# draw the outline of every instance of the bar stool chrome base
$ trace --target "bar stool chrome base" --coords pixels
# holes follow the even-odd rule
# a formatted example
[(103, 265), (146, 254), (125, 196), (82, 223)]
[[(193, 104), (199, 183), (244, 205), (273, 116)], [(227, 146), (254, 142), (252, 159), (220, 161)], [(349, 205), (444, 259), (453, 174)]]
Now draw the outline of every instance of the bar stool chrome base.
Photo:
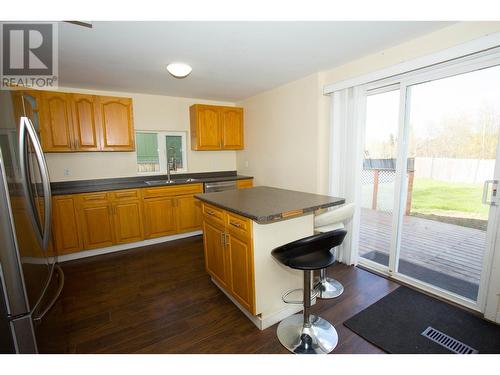
[(315, 279), (314, 289), (317, 294), (317, 298), (322, 299), (328, 299), (335, 298), (339, 296), (343, 293), (344, 289), (343, 285), (335, 279), (329, 277), (323, 278), (320, 277)]
[(310, 327), (304, 324), (304, 318), (303, 314), (295, 314), (281, 321), (277, 329), (277, 335), (280, 342), (283, 346), (291, 352), (298, 354), (328, 354), (337, 346), (338, 340), (338, 335), (333, 325), (326, 320), (320, 317), (314, 315), (310, 315)]

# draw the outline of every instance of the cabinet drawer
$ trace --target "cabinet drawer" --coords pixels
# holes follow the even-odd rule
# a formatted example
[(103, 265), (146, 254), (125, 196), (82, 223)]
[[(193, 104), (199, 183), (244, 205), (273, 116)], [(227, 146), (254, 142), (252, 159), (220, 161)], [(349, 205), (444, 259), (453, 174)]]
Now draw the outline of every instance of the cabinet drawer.
[(150, 198), (170, 196), (180, 195), (197, 194), (203, 192), (203, 188), (202, 184), (191, 184), (187, 185), (183, 185), (162, 187), (149, 188), (145, 188), (141, 189), (143, 198)]
[(106, 191), (101, 193), (93, 193), (81, 194), (78, 196), (81, 201), (87, 203), (98, 203), (107, 202), (108, 200)]
[(208, 204), (204, 203), (203, 204), (202, 211), (204, 216), (210, 220), (210, 219), (223, 225), (224, 225), (224, 215), (223, 210), (220, 209)]
[(238, 180), (237, 183), (237, 188), (239, 189), (248, 188), (252, 188), (253, 186), (253, 180), (251, 179), (246, 179), (242, 180)]
[(140, 197), (139, 190), (135, 189), (130, 189), (128, 190), (122, 190), (110, 192), (110, 195), (111, 199), (116, 200), (120, 200), (139, 199)]
[(227, 229), (228, 227), (229, 232), (233, 233), (238, 236), (238, 235), (246, 237), (251, 237), (251, 222), (250, 220), (226, 211), (225, 220), (225, 225)]

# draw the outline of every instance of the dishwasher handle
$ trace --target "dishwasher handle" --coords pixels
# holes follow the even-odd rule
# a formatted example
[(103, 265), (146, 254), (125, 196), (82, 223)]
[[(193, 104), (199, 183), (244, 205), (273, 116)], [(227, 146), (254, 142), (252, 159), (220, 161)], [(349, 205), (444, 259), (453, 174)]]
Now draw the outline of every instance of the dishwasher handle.
[(222, 182), (217, 182), (205, 183), (204, 185), (204, 189), (205, 193), (212, 192), (216, 192), (229, 190), (233, 190), (237, 189), (237, 182), (235, 181), (220, 181)]

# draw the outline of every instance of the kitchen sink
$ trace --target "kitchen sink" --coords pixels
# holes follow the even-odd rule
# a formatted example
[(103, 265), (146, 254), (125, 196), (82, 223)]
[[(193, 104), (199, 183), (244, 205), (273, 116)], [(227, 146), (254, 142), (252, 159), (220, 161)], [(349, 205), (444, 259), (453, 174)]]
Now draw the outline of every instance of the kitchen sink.
[(153, 180), (145, 181), (146, 184), (152, 186), (164, 185), (179, 184), (199, 181), (198, 179), (192, 178), (189, 178), (185, 179), (179, 179), (163, 180)]
[(169, 180), (151, 180), (149, 181), (145, 181), (146, 184), (151, 186), (162, 185), (167, 185), (176, 183), (177, 182), (173, 180), (167, 181)]

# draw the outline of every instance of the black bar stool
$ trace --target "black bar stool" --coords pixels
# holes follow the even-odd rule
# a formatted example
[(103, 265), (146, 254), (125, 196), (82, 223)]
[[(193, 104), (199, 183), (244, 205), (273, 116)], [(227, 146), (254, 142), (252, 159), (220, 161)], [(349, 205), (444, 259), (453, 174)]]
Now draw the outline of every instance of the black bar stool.
[(311, 302), (311, 277), (314, 270), (326, 268), (335, 262), (335, 257), (332, 249), (341, 244), (347, 233), (347, 230), (340, 229), (329, 232), (317, 234), (283, 245), (272, 250), (271, 254), (279, 262), (294, 269), (304, 270), (304, 286), (303, 301), (304, 307), (303, 314), (296, 314), (282, 320), (277, 329), (277, 336), (282, 345), (292, 352), (299, 354), (325, 354), (331, 352), (336, 346), (338, 342), (338, 335), (332, 324), (320, 317), (310, 314)]

